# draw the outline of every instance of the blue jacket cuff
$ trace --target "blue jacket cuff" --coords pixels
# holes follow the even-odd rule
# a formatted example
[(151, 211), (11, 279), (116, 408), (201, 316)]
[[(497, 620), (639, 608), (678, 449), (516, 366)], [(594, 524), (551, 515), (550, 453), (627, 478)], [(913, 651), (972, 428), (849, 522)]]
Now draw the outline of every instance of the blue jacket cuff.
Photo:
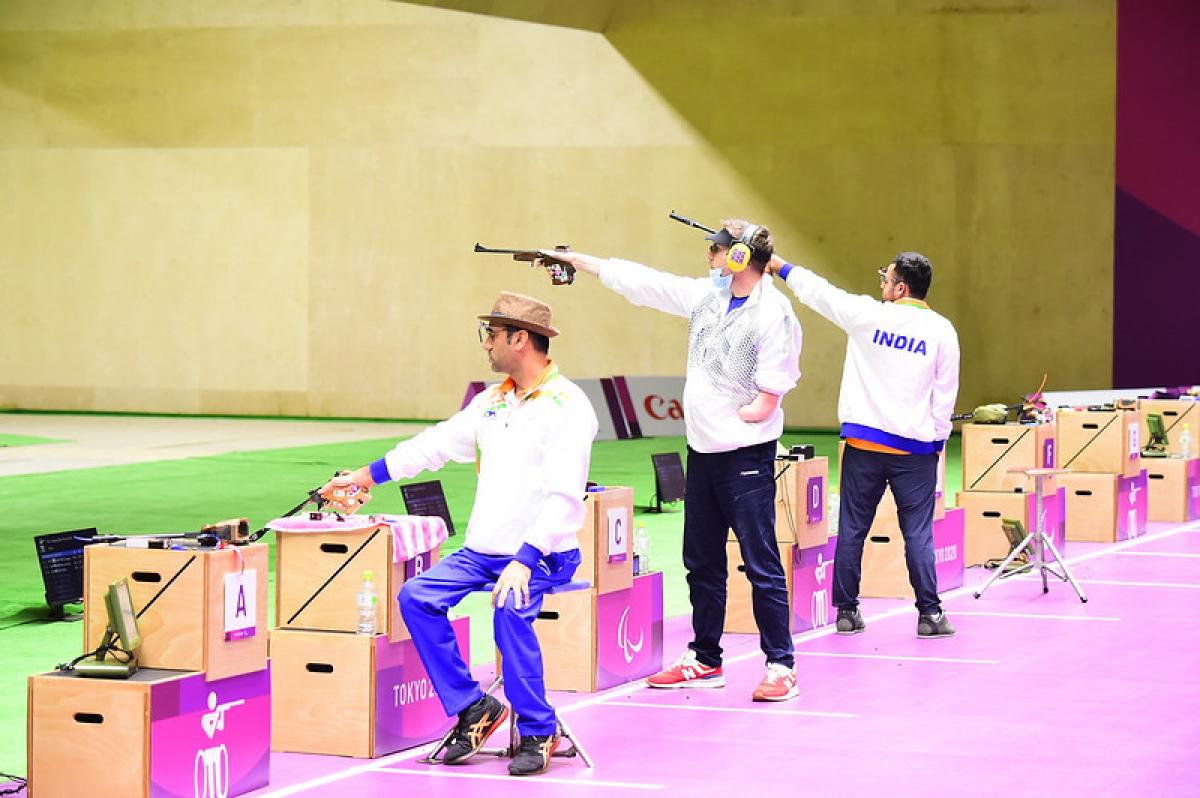
[(786, 281), (790, 272), (795, 266), (789, 262), (785, 262), (779, 271), (780, 278)]
[(369, 468), (372, 479), (376, 484), (383, 484), (392, 481), (392, 479), (384, 459), (380, 459), (371, 463)]
[(544, 556), (540, 550), (531, 544), (526, 543), (522, 545), (521, 549), (515, 554), (514, 559), (532, 570), (537, 566), (537, 564)]

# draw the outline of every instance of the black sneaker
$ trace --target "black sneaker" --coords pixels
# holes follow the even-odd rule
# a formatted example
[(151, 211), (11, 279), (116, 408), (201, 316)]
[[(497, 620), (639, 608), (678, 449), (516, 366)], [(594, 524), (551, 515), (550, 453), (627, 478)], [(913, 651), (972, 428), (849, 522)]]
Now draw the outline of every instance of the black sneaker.
[(921, 614), (918, 619), (917, 634), (919, 638), (938, 638), (954, 636), (956, 632), (955, 628), (951, 626), (944, 612), (941, 611), (935, 616)]
[(559, 734), (541, 736), (521, 736), (518, 751), (512, 760), (508, 768), (510, 775), (519, 776), (536, 775), (544, 772), (548, 769), (552, 755), (559, 746), (561, 739)]
[(463, 763), (481, 749), (486, 741), (508, 716), (508, 708), (495, 697), (485, 695), (459, 714), (459, 719), (454, 735), (445, 750), (443, 757), (444, 764), (453, 765)]
[(845, 609), (839, 608), (837, 615), (836, 626), (838, 634), (847, 635), (857, 634), (865, 630), (865, 623), (858, 609)]

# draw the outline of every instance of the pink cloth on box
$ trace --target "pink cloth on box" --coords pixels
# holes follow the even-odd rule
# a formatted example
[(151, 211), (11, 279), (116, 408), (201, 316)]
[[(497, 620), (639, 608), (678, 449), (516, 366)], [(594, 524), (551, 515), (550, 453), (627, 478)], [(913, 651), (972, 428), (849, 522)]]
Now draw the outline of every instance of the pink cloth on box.
[(376, 516), (362, 515), (351, 515), (339, 516), (332, 513), (321, 514), (319, 518), (311, 518), (309, 512), (273, 520), (267, 524), (267, 528), (275, 531), (292, 533), (299, 532), (348, 532), (359, 531), (377, 526), (382, 523)]
[(393, 558), (395, 563), (411, 559), (423, 553), (434, 549), (447, 539), (448, 532), (444, 519), (434, 516), (402, 516), (381, 515), (372, 517), (379, 523), (390, 527), (393, 535)]

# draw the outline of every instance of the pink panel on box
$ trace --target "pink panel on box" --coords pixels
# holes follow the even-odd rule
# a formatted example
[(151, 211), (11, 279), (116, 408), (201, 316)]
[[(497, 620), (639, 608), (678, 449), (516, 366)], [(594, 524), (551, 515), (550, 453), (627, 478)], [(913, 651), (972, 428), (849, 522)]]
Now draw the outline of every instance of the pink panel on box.
[(1147, 471), (1143, 468), (1135, 477), (1118, 476), (1117, 495), (1117, 521), (1116, 540), (1123, 540), (1138, 537), (1146, 532), (1148, 519), (1148, 484)]
[(269, 780), (270, 699), (270, 673), (268, 669), (209, 682), (201, 672), (186, 678), (159, 683), (151, 686), (150, 775), (150, 798), (225, 798), (242, 794), (267, 785)]
[[(376, 756), (406, 749), (437, 739), (449, 728), (450, 723), (411, 639), (393, 643), (384, 634), (376, 637), (376, 703), (375, 752)], [(466, 662), (470, 661), (469, 617), (462, 617), (452, 622), (461, 655)]]
[(800, 632), (827, 625), (833, 618), (832, 597), (833, 568), (836, 550), (837, 538), (832, 536), (823, 545), (794, 550), (793, 571), (792, 632)]
[(1200, 518), (1200, 459), (1193, 459), (1188, 462), (1186, 473), (1187, 499), (1187, 519), (1192, 520)]
[(942, 519), (938, 519), (933, 522), (933, 540), (938, 591), (943, 592), (949, 589), (960, 587), (964, 581), (965, 531), (965, 511), (961, 508), (949, 508)]
[(635, 577), (631, 588), (599, 595), (597, 599), (597, 665), (596, 690), (602, 690), (656, 673), (663, 667), (663, 576), (656, 572)]

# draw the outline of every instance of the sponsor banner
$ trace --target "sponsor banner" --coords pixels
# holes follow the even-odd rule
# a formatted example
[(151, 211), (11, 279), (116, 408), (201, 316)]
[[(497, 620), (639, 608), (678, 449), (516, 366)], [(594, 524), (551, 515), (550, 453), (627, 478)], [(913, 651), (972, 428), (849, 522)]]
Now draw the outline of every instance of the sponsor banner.
[(832, 589), (837, 539), (835, 535), (819, 546), (794, 550), (792, 559), (793, 583), (792, 618), (792, 632), (797, 633), (825, 626), (834, 620)]
[(1146, 533), (1148, 517), (1147, 470), (1142, 468), (1135, 477), (1117, 476), (1117, 519), (1116, 540), (1124, 540), (1140, 536)]
[(203, 673), (152, 685), (150, 691), (150, 798), (229, 798), (266, 786), (269, 780), (270, 702), (270, 667), (260, 671), (208, 682)]
[(685, 432), (683, 400), (684, 377), (628, 376), (613, 378), (624, 411), (633, 437), (684, 436)]
[(624, 417), (614, 397), (607, 396), (605, 384), (606, 380), (595, 378), (571, 380), (578, 385), (585, 394), (592, 406), (598, 421), (598, 429), (596, 440), (614, 440), (628, 438), (628, 434)]
[[(411, 639), (392, 644), (384, 634), (375, 640), (376, 690), (375, 756), (379, 756), (417, 746), (441, 737), (451, 725)], [(452, 624), (463, 660), (469, 663), (469, 617), (455, 619)]]
[(603, 690), (657, 673), (663, 668), (663, 573), (656, 572), (635, 577), (631, 588), (598, 595), (597, 600), (597, 665), (596, 690)]

